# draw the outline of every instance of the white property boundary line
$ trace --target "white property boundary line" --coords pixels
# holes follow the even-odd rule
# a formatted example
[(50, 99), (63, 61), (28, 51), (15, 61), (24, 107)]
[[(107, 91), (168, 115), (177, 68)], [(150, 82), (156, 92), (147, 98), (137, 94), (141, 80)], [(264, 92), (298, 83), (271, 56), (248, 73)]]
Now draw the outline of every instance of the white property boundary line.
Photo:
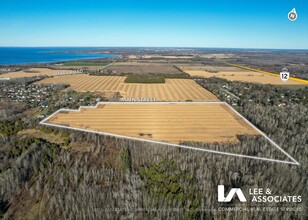
[[(41, 121), (39, 124), (49, 126), (68, 129), (92, 133), (109, 136), (114, 137), (146, 142), (164, 145), (169, 146), (200, 151), (207, 152), (224, 155), (240, 157), (244, 158), (255, 159), (280, 163), (300, 165), (296, 160), (280, 147), (264, 133), (255, 126), (239, 113), (228, 104), (225, 102), (99, 102), (94, 106), (80, 106), (78, 110), (68, 109), (60, 109)], [(273, 145), (285, 154), (289, 158), (294, 162), (266, 158), (262, 157), (251, 156), (224, 152), (213, 150), (205, 149), (194, 147), (170, 143), (159, 141), (150, 140), (127, 136), (110, 133), (72, 127), (63, 125), (59, 125), (46, 122), (52, 117), (58, 113), (63, 111), (70, 112), (78, 112), (82, 109), (95, 109), (100, 105), (109, 104), (150, 104), (190, 104), (188, 105), (196, 104), (224, 104), (229, 108), (237, 115), (257, 131), (264, 137)]]

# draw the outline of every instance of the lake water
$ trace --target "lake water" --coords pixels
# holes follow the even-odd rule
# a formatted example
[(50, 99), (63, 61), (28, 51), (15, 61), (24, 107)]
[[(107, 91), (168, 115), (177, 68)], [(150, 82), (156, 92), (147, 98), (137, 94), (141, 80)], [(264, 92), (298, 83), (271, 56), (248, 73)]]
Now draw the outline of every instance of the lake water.
[[(113, 54), (92, 54), (84, 52), (81, 51), (92, 50), (97, 50), (103, 48), (75, 48), (77, 47), (71, 48), (58, 48), (54, 47), (50, 48), (46, 47), (42, 48), (36, 48), (14, 47), (0, 47), (0, 65), (20, 64), (35, 63), (44, 63), (55, 62), (75, 60), (83, 59), (100, 58), (106, 58), (117, 57)], [(77, 53), (73, 51), (79, 51)]]

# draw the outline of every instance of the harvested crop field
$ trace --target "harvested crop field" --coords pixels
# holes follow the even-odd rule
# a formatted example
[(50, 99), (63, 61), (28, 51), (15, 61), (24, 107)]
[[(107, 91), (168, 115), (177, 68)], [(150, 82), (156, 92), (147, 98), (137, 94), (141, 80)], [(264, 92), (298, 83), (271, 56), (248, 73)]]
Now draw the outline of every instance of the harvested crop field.
[(176, 68), (171, 64), (163, 63), (151, 63), (131, 62), (117, 62), (119, 63), (114, 63), (110, 65), (103, 70), (104, 73), (112, 72), (113, 73), (119, 74), (124, 73), (145, 74), (149, 73), (168, 74), (178, 74), (182, 73), (181, 71)]
[(142, 139), (160, 141), (178, 144), (185, 141), (204, 142), (235, 142), (238, 140), (236, 136), (241, 134), (256, 135), (257, 131), (238, 116), (224, 103), (152, 103), (111, 103), (109, 104), (105, 103), (95, 108), (83, 108), (79, 111), (64, 110), (54, 115), (46, 121), (46, 123), (60, 125), (75, 128), (101, 132), (111, 134), (133, 137)]
[(124, 83), (126, 77), (114, 76), (91, 76), (83, 74), (84, 75), (77, 75), (58, 76), (51, 78), (47, 78), (36, 83), (43, 84), (69, 84), (72, 89), (79, 92), (100, 92), (102, 95), (107, 97), (114, 94), (115, 92), (119, 92), (125, 98), (154, 98), (159, 101), (184, 101), (188, 100), (197, 101), (218, 101), (217, 97), (197, 84), (196, 82), (190, 79), (166, 79), (166, 82), (161, 84), (157, 83), (153, 84), (129, 83)]
[(243, 71), (231, 71), (223, 72), (225, 71), (220, 71), (216, 73), (212, 73), (207, 71), (201, 70), (188, 70), (184, 71), (187, 72), (190, 76), (197, 77), (207, 78), (214, 77), (223, 78), (232, 81), (241, 81), (255, 83), (267, 84), (282, 85), (303, 85), (305, 84), (291, 79), (290, 79), (286, 82), (282, 81), (279, 76), (270, 75), (257, 72), (249, 71), (241, 70)]
[[(27, 77), (44, 76), (42, 75), (51, 76), (55, 76), (56, 74), (57, 73), (62, 71), (60, 70), (54, 70), (46, 68), (32, 68), (30, 69), (22, 71), (12, 72), (11, 72), (3, 74), (0, 75), (0, 78), (23, 78)], [(68, 70), (63, 70), (66, 71)]]
[(223, 78), (232, 81), (240, 81), (254, 83), (268, 84), (281, 85), (304, 85), (304, 83), (300, 82), (290, 79), (286, 82), (283, 82), (280, 77), (273, 74), (267, 74), (259, 72), (247, 70), (240, 68), (232, 66), (224, 66), (227, 64), (220, 64), (223, 66), (216, 66), (197, 64), (190, 64), (188, 65), (179, 65), (179, 68), (193, 77), (207, 78), (214, 77)]

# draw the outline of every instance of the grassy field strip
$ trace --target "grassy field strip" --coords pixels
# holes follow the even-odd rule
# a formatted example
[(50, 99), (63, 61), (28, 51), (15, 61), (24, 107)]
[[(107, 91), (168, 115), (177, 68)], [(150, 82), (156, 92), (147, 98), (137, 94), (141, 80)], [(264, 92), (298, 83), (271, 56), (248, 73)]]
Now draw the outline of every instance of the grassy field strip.
[(62, 63), (63, 66), (86, 66), (84, 67), (91, 66), (102, 66), (106, 67), (106, 66), (111, 64), (111, 62), (103, 62), (105, 61), (99, 62), (95, 62), (79, 61), (70, 61)]
[[(96, 130), (85, 128), (81, 128), (77, 126), (64, 125), (51, 123), (49, 121), (50, 119), (58, 117), (57, 114), (60, 113), (67, 115), (62, 112), (74, 112), (78, 113), (87, 109), (89, 110), (93, 110), (97, 108), (104, 108), (108, 105), (130, 105), (134, 110), (137, 106), (135, 105), (145, 105), (145, 102), (100, 102), (95, 106), (80, 106), (79, 110), (61, 109), (57, 111), (40, 122), (40, 124), (50, 126), (69, 129), (100, 134), (114, 137), (118, 138), (122, 138), (140, 141), (154, 143), (162, 145), (170, 146), (188, 149), (201, 151), (225, 155), (255, 159), (282, 163), (299, 165), (299, 163), (294, 159), (261, 131), (225, 102), (161, 102), (151, 102), (149, 106), (170, 105), (174, 105), (179, 104), (185, 108), (194, 105), (213, 105), (217, 104), (222, 105), (230, 110), (230, 115), (234, 113), (235, 117), (242, 119), (258, 133), (267, 139), (270, 143), (276, 147), (293, 161), (287, 161), (246, 155), (237, 154), (218, 151), (205, 149), (201, 148), (193, 147), (160, 141), (147, 139), (138, 137), (133, 137), (125, 135), (112, 133), (113, 132), (103, 132)], [(184, 136), (185, 129), (177, 129), (171, 134), (170, 138), (175, 139), (179, 135), (176, 131), (182, 131)], [(156, 127), (157, 131), (161, 133), (166, 129), (167, 133), (167, 127), (162, 130), (160, 127)], [(223, 131), (221, 127), (216, 127), (214, 133), (217, 132)], [(226, 133), (227, 137), (230, 137), (231, 133)], [(76, 116), (73, 121), (78, 121)], [(113, 126), (119, 129), (121, 128), (115, 125)], [(212, 141), (216, 141), (215, 137)], [(128, 130), (123, 129), (124, 132)], [(173, 112), (169, 112), (170, 115)], [(110, 117), (108, 114), (106, 117)], [(121, 117), (119, 120), (122, 121)], [(177, 108), (180, 106), (176, 106)], [(154, 112), (156, 111), (154, 108)]]
[[(256, 69), (243, 66), (230, 63), (226, 62), (223, 62), (228, 65), (229, 65), (243, 69), (255, 72), (257, 72), (273, 76), (278, 77), (280, 77), (280, 74), (273, 73), (260, 70)], [(308, 84), (308, 80), (301, 79), (293, 77), (289, 77), (290, 80), (291, 78), (291, 80), (303, 83)]]

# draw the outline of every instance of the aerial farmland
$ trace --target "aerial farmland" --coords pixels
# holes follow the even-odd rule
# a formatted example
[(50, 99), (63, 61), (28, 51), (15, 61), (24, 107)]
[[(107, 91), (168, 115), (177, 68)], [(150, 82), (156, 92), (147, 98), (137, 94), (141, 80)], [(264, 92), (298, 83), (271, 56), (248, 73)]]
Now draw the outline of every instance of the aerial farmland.
[(1, 0), (0, 12), (0, 220), (73, 220), (119, 219), (172, 220), (308, 220), (308, 8), (308, 0), (288, 1), (130, 1), (101, 1), (97, 0), (83, 1), (26, 1)]
[(71, 89), (81, 92), (91, 91), (89, 92), (99, 92), (108, 97), (118, 91), (124, 98), (154, 98), (160, 101), (185, 101), (189, 100), (196, 101), (217, 101), (218, 99), (210, 92), (204, 89), (191, 79), (166, 79), (166, 83), (155, 83), (151, 84), (141, 83), (124, 83), (126, 77), (118, 76), (93, 76), (82, 74), (77, 77), (73, 75), (65, 76), (59, 76), (51, 78), (47, 78), (37, 83), (42, 84), (69, 84)]
[(120, 73), (126, 73), (145, 74), (149, 73), (156, 74), (164, 73), (167, 74), (178, 74), (182, 73), (181, 71), (177, 69), (174, 65), (166, 63), (145, 62), (118, 62), (110, 65), (106, 67), (103, 71), (107, 73), (107, 72)]
[[(27, 70), (24, 70), (12, 72), (5, 73), (0, 75), (0, 78), (23, 78), (27, 77), (44, 76), (54, 76), (59, 72), (63, 70), (60, 70), (55, 70), (47, 68), (31, 68)], [(64, 71), (68, 71), (66, 70), (64, 70)]]
[(143, 139), (161, 141), (178, 144), (184, 141), (203, 142), (237, 142), (237, 135), (256, 135), (257, 131), (238, 116), (233, 113), (224, 103), (196, 103), (192, 104), (170, 103), (129, 103), (111, 104), (100, 105), (96, 108), (83, 108), (79, 111), (61, 111), (48, 119), (47, 123), (58, 125), (63, 125), (69, 128), (76, 128), (138, 138)]
[(240, 81), (254, 83), (268, 84), (281, 85), (304, 85), (305, 83), (298, 81), (290, 79), (289, 81), (285, 82), (281, 81), (279, 75), (270, 74), (254, 71), (247, 70), (236, 67), (230, 66), (215, 66), (198, 64), (196, 65), (185, 65), (181, 66), (182, 70), (189, 74), (191, 77), (204, 78), (216, 77), (226, 79), (230, 81)]

